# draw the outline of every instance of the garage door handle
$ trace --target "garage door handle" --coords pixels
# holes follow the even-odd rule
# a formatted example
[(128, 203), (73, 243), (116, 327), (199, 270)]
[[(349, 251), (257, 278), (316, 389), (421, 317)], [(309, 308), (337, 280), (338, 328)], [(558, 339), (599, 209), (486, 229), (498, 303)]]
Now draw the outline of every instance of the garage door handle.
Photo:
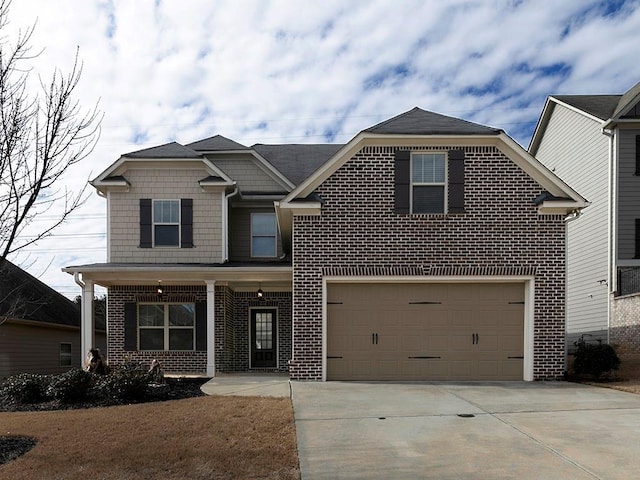
[(378, 334), (376, 333), (372, 333), (372, 344), (377, 345), (378, 343)]
[(509, 356), (506, 358), (511, 359), (524, 359), (524, 356)]
[(410, 356), (407, 358), (412, 359), (439, 359), (442, 357), (438, 356)]
[(341, 359), (344, 357), (340, 356), (328, 356), (325, 358), (330, 359)]
[(472, 333), (472, 344), (474, 344), (474, 345), (479, 343), (479, 335), (476, 333)]

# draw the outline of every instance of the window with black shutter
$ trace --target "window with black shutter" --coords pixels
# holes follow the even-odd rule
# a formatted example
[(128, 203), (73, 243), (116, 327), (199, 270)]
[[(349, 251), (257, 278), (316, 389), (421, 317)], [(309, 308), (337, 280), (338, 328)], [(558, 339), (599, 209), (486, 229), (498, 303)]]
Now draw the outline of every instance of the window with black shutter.
[(140, 248), (165, 247), (193, 248), (193, 199), (172, 200), (140, 199)]
[(411, 156), (411, 179), (412, 185), (411, 192), (411, 196), (412, 213), (445, 213), (446, 204), (445, 200), (446, 188), (446, 155), (443, 153), (416, 153)]

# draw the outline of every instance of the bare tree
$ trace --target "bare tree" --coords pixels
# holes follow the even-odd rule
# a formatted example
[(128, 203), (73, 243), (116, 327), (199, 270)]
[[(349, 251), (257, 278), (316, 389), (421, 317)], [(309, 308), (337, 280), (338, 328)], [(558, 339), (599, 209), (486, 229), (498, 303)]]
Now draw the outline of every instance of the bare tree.
[[(6, 35), (11, 0), (0, 0), (0, 267), (9, 255), (46, 237), (83, 203), (85, 188), (75, 193), (59, 187), (59, 181), (68, 169), (89, 155), (98, 141), (101, 118), (96, 106), (85, 112), (74, 97), (83, 69), (76, 50), (72, 71), (66, 76), (57, 68), (48, 80), (31, 78), (33, 70), (29, 67), (41, 53), (33, 53), (30, 43), (36, 25), (19, 32), (12, 42)], [(36, 218), (43, 220), (43, 212), (48, 212), (46, 219), (35, 232), (31, 228), (27, 237), (24, 232)]]

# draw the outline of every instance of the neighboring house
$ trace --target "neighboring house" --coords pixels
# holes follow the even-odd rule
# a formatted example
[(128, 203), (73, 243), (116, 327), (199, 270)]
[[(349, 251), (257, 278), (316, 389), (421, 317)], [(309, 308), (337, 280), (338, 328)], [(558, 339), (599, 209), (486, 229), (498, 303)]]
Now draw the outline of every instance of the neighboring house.
[(640, 82), (623, 95), (555, 95), (548, 98), (537, 125), (528, 151), (587, 198), (591, 205), (581, 216), (568, 224), (567, 344), (571, 350), (574, 341), (584, 335), (587, 340), (611, 342), (627, 350), (640, 351)]
[[(565, 218), (585, 207), (585, 200), (501, 131), (416, 108), (359, 133), (345, 145), (257, 145), (246, 147), (219, 135), (184, 146), (173, 143), (123, 155), (91, 183), (108, 202), (108, 263), (66, 267), (84, 285), (83, 297), (91, 300), (95, 283), (107, 287), (108, 343), (111, 362), (159, 359), (167, 372), (214, 375), (218, 372), (287, 371), (297, 380), (537, 379), (559, 377), (564, 373)], [(91, 309), (83, 301), (83, 324), (90, 324)]]
[[(80, 311), (77, 305), (9, 261), (5, 262), (0, 268), (0, 379), (14, 374), (23, 373), (54, 374), (63, 372), (73, 367), (80, 367), (82, 354), (80, 343)], [(98, 334), (98, 346), (103, 345), (106, 350), (106, 338), (103, 324)]]

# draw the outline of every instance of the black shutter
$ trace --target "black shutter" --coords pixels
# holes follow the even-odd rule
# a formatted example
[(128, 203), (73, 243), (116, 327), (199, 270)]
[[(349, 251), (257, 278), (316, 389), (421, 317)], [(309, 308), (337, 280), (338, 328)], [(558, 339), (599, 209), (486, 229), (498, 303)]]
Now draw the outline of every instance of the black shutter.
[(640, 176), (640, 135), (636, 135), (636, 139), (635, 146), (636, 147), (635, 156), (636, 168), (635, 175)]
[(137, 350), (137, 304), (132, 302), (127, 302), (124, 306), (124, 351), (133, 351)]
[(181, 199), (181, 248), (193, 248), (193, 199)]
[(139, 203), (140, 207), (140, 248), (152, 248), (152, 199), (140, 199)]
[(394, 211), (398, 214), (406, 214), (410, 213), (410, 163), (411, 155), (409, 150), (399, 150), (395, 152), (395, 177), (394, 181), (395, 193)]
[(464, 198), (465, 184), (464, 165), (465, 155), (463, 150), (450, 150), (448, 154), (448, 213), (465, 213)]
[(196, 351), (207, 351), (207, 301), (200, 301), (195, 303), (196, 329)]

